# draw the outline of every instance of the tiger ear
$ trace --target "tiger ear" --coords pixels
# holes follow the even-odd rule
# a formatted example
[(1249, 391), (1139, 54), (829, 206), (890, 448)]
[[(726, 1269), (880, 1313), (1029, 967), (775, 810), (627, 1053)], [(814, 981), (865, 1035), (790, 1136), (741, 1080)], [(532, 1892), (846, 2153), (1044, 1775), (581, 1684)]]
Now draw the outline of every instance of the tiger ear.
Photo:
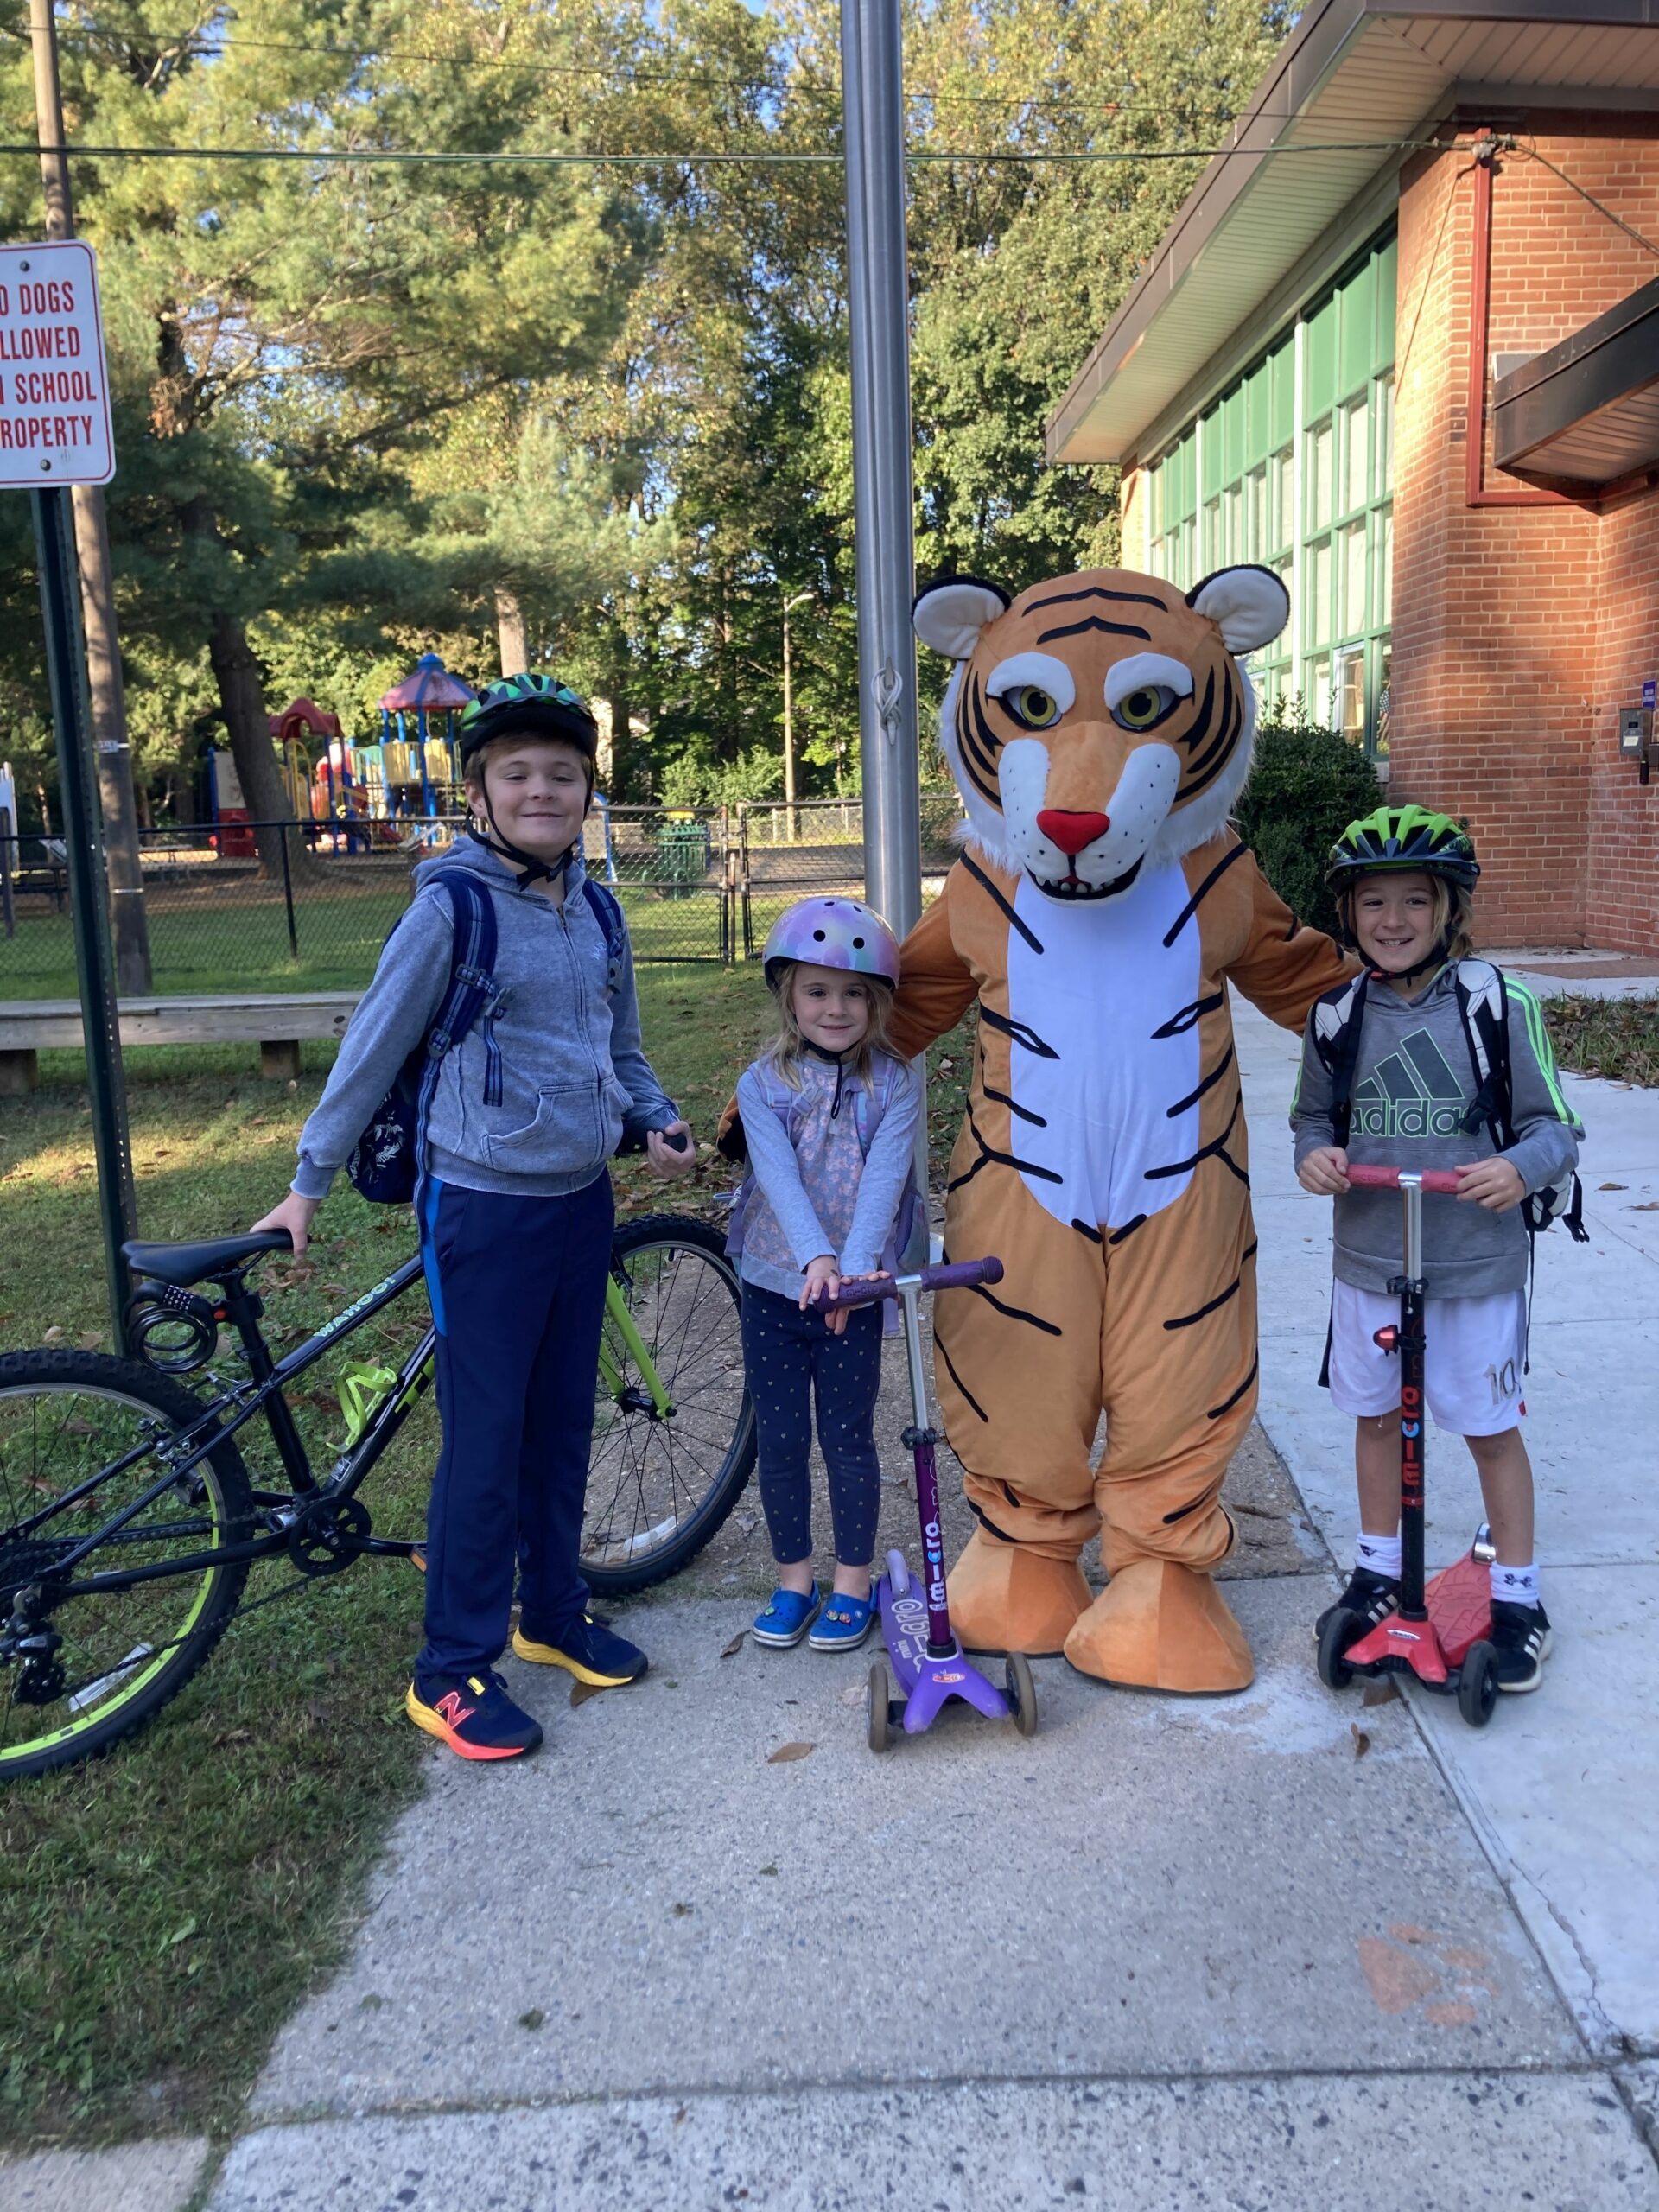
[(1245, 564), (1222, 569), (1204, 579), (1186, 594), (1186, 603), (1197, 612), (1216, 621), (1229, 652), (1248, 655), (1279, 635), (1290, 617), (1289, 593), (1277, 573), (1261, 565)]
[(983, 627), (1008, 608), (1010, 599), (999, 587), (972, 576), (958, 575), (942, 578), (919, 593), (912, 607), (912, 621), (917, 637), (926, 645), (957, 662), (970, 658)]

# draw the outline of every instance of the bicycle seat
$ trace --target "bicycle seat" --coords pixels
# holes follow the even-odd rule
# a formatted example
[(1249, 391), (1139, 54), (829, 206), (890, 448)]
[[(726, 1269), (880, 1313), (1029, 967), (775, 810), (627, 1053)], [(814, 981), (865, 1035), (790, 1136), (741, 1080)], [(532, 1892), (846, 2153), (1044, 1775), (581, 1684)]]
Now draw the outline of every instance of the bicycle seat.
[(128, 1242), (122, 1246), (123, 1255), (133, 1274), (182, 1287), (205, 1280), (220, 1280), (238, 1271), (247, 1260), (257, 1255), (291, 1250), (291, 1241), (287, 1230), (258, 1230), (225, 1238), (198, 1243), (151, 1243)]

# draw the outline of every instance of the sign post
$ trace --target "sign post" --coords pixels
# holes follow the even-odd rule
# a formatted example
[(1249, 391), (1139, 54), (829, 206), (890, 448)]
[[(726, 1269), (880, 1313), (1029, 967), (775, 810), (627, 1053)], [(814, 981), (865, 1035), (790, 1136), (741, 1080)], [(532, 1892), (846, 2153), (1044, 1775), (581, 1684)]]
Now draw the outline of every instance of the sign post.
[(115, 471), (94, 254), (79, 240), (0, 248), (0, 488), (29, 489), (36, 541), (50, 699), (57, 749), (113, 1340), (118, 1353), (125, 1351), (124, 1316), (129, 1282), (120, 1246), (137, 1230), (102, 836), (91, 732), (71, 491), (75, 483), (107, 483)]

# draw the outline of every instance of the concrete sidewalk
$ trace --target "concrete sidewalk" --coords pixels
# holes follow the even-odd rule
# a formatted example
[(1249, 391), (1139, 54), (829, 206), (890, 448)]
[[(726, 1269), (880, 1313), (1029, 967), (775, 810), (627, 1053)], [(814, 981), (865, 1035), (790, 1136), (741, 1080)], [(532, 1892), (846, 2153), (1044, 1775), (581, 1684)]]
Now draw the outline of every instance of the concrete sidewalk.
[[(1428, 1701), (1330, 1697), (1314, 1677), (1309, 1629), (1338, 1556), (1352, 1541), (1351, 1436), (1315, 1387), (1329, 1281), (1329, 1212), (1295, 1187), (1285, 1124), (1296, 1045), (1238, 1007), (1262, 1248), (1263, 1414), (1229, 1490), (1252, 1540), (1229, 1591), (1257, 1654), (1258, 1681), (1237, 1699), (1185, 1701), (1114, 1693), (1051, 1660), (1037, 1666), (1041, 1730), (1031, 1739), (962, 1717), (877, 1759), (864, 1746), (864, 1656), (731, 1649), (766, 1582), (763, 1535), (745, 1509), (693, 1572), (626, 1618), (654, 1660), (638, 1688), (570, 1706), (564, 1682), (508, 1663), (516, 1688), (549, 1726), (544, 1754), (503, 1770), (467, 1768), (434, 1751), (428, 1794), (399, 1821), (349, 1964), (284, 2031), (208, 2198), (211, 2212), (644, 2212), (921, 2205), (952, 2212), (1105, 2203), (1132, 2212), (1316, 2212), (1389, 2198), (1434, 2212), (1522, 2205), (1535, 2212), (1659, 2212), (1659, 2175), (1642, 2129), (1659, 2096), (1659, 1874), (1637, 1840), (1659, 1800), (1659, 1508), (1652, 1495), (1659, 1335), (1659, 1095), (1573, 1083), (1586, 1122), (1590, 1248), (1552, 1236), (1541, 1251), (1530, 1436), (1541, 1484), (1541, 1546), (1559, 1644), (1541, 1695), (1505, 1700), (1484, 1735)], [(1465, 1545), (1478, 1508), (1464, 1447), (1431, 1438), (1432, 1558)], [(901, 1462), (884, 1414), (884, 1539), (915, 1543)]]

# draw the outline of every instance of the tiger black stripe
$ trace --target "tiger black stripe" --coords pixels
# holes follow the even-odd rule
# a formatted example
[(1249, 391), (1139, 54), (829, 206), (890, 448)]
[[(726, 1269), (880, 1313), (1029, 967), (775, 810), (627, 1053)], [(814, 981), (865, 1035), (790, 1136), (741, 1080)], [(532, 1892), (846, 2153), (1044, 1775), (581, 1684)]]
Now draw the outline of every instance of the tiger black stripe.
[(1008, 1319), (1029, 1325), (1044, 1333), (1057, 1338), (1063, 1337), (1064, 1332), (1061, 1327), (1027, 1311), (1013, 1306), (998, 1299), (982, 1285), (970, 1286), (976, 1295), (983, 1299), (1001, 1314)]
[(1003, 1105), (1029, 1124), (1039, 1128), (1048, 1128), (1047, 1118), (1024, 1106), (984, 1081), (982, 1086), (984, 1095), (988, 1100)]
[(1197, 779), (1205, 772), (1213, 774), (1212, 763), (1224, 763), (1231, 759), (1243, 723), (1242, 696), (1236, 685), (1224, 673), (1221, 721), (1217, 734), (1208, 747), (1188, 761), (1187, 779), (1182, 785), (1183, 795), (1198, 787)]
[(1019, 1172), (1053, 1184), (1064, 1183), (1063, 1174), (1036, 1163), (1025, 1160), (1012, 1153), (1001, 1151), (989, 1145), (975, 1122), (970, 1103), (968, 1111), (968, 1129), (980, 1148), (981, 1156), (963, 1175), (948, 1183), (946, 1191), (954, 1191), (971, 1181), (986, 1165), (994, 1162), (1011, 1167)]
[(1205, 1503), (1211, 1496), (1211, 1487), (1207, 1485), (1199, 1496), (1185, 1505), (1163, 1516), (1164, 1526), (1172, 1525), (1188, 1516)]
[[(1060, 1056), (1027, 1025), (1002, 1015), (982, 1001), (979, 1011), (982, 1023), (1041, 1058), (1058, 1060)], [(1211, 1003), (1217, 1005), (1221, 1002), (1219, 995)]]
[(935, 1337), (936, 1349), (957, 1390), (974, 1414), (983, 1423), (988, 1422), (988, 1417), (983, 1408), (965, 1385), (955, 1367), (944, 1342), (936, 1329)]
[(1245, 1377), (1236, 1389), (1219, 1405), (1207, 1410), (1205, 1419), (1214, 1421), (1222, 1418), (1237, 1404), (1255, 1381), (1259, 1364), (1259, 1354), (1253, 1360)]
[(1074, 1217), (1070, 1224), (1073, 1230), (1081, 1233), (1087, 1238), (1097, 1245), (1103, 1242), (1101, 1231), (1098, 1228)]
[(1205, 1015), (1219, 1008), (1224, 1001), (1224, 991), (1219, 991), (1207, 997), (1202, 997), (1185, 1005), (1151, 1033), (1153, 1040), (1172, 1038), (1184, 1034)]
[[(1239, 860), (1247, 855), (1249, 849), (1240, 841), (1205, 877), (1163, 938), (1165, 948), (1171, 947), (1202, 901), (1222, 875)], [(1203, 1010), (1220, 1005), (1223, 1000), (1218, 993)], [(1155, 1037), (1166, 1033), (1161, 1030), (1154, 1032)]]
[[(1209, 735), (1214, 708), (1215, 673), (1212, 669), (1206, 673), (1205, 690), (1192, 725), (1183, 735), (1181, 741), (1189, 751)], [(1189, 772), (1193, 764), (1189, 760), (1187, 766)]]
[(1115, 1247), (1145, 1224), (1148, 1217), (1146, 1214), (1142, 1213), (1133, 1217), (1127, 1223), (1111, 1233), (1107, 1241), (1109, 1246)]
[(1109, 635), (1128, 636), (1151, 642), (1151, 632), (1137, 625), (1112, 623), (1092, 614), (1074, 624), (1058, 626), (1039, 633), (1038, 644), (1045, 645), (1063, 638), (1096, 632)]
[(970, 669), (968, 682), (960, 696), (957, 722), (958, 741), (965, 768), (972, 782), (988, 803), (1001, 810), (1001, 797), (995, 760), (1001, 741), (985, 717), (978, 674)]
[(1237, 706), (1236, 728), (1233, 737), (1229, 740), (1212, 765), (1205, 769), (1202, 774), (1194, 776), (1183, 785), (1179, 796), (1184, 801), (1199, 794), (1230, 767), (1236, 754), (1236, 737), (1243, 728), (1243, 709), (1241, 702)]
[(1193, 1313), (1165, 1321), (1162, 1325), (1166, 1331), (1176, 1331), (1192, 1325), (1224, 1305), (1237, 1293), (1243, 1281), (1244, 1267), (1258, 1250), (1258, 1243), (1253, 1240), (1242, 1255), (1240, 1272), (1223, 1291)]
[(1174, 1118), (1198, 1102), (1220, 1079), (1232, 1064), (1234, 1057), (1234, 1047), (1230, 1044), (1221, 1060), (1212, 1071), (1204, 1077), (1193, 1090), (1166, 1109), (1166, 1118)]
[[(1224, 1148), (1239, 1119), (1243, 1103), (1242, 1090), (1237, 1096), (1228, 1122), (1217, 1137), (1185, 1160), (1146, 1171), (1144, 1179), (1158, 1181), (1192, 1171), (1208, 1157), (1225, 1157)], [(1236, 1173), (1241, 1173), (1235, 1163), (1229, 1162)]]
[(1149, 605), (1166, 615), (1172, 612), (1166, 603), (1158, 597), (1136, 593), (1111, 591), (1097, 586), (1090, 586), (1081, 591), (1053, 594), (1042, 600), (1032, 601), (1027, 612), (1033, 613), (1051, 607), (1080, 602), (1090, 599)]
[(1011, 927), (1016, 931), (1033, 950), (1042, 957), (1046, 950), (1030, 927), (969, 853), (962, 855), (962, 864), (969, 874), (980, 885), (1002, 913)]

